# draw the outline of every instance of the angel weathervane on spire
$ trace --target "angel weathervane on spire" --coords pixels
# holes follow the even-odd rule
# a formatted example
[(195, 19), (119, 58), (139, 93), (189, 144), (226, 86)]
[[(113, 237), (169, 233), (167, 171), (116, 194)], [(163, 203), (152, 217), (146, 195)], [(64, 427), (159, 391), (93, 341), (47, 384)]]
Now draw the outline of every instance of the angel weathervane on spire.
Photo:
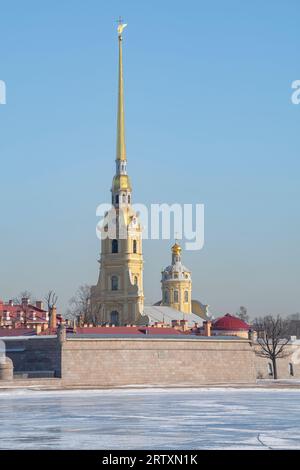
[(124, 24), (122, 19), (123, 18), (119, 17), (118, 24), (118, 29), (117, 27), (118, 32), (118, 36), (121, 37), (122, 37), (122, 33), (124, 29), (127, 25), (128, 24)]

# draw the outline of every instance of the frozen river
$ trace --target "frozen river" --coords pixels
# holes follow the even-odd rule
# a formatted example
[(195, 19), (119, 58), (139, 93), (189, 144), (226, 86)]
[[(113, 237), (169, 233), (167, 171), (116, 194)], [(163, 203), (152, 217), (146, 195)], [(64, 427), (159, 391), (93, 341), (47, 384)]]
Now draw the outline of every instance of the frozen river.
[(27, 391), (0, 392), (0, 449), (199, 449), (296, 449), (300, 449), (300, 390), (234, 389), (205, 388), (207, 389), (136, 389), (85, 391), (57, 391), (53, 392)]

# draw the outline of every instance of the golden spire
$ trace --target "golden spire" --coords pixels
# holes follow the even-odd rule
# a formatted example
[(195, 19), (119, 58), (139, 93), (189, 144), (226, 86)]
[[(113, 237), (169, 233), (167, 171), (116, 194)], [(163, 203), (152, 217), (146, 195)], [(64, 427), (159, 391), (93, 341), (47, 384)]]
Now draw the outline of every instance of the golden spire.
[(124, 29), (127, 25), (123, 23), (121, 17), (118, 22), (118, 32), (119, 54), (119, 70), (118, 93), (118, 107), (117, 130), (117, 139), (116, 160), (120, 160), (122, 161), (126, 160), (125, 132), (124, 104), (123, 74), (122, 48), (122, 33)]

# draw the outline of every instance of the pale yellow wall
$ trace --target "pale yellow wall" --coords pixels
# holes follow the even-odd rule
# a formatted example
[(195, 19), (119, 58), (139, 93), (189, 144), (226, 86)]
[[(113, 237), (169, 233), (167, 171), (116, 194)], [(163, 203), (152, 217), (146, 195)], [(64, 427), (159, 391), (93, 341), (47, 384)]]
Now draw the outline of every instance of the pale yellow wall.
[(212, 335), (217, 336), (237, 336), (241, 338), (248, 339), (249, 334), (248, 331), (241, 331), (231, 330), (233, 331), (227, 330), (213, 330), (212, 328)]
[[(100, 312), (101, 323), (107, 322), (111, 323), (111, 312), (115, 310), (119, 313), (119, 325), (130, 324), (135, 323), (143, 309), (144, 302), (143, 285), (143, 267), (142, 244), (142, 229), (138, 221), (133, 228), (130, 224), (129, 216), (127, 219), (128, 239), (118, 239), (118, 253), (112, 253), (112, 240), (108, 238), (101, 241), (101, 256), (100, 263), (101, 267), (98, 284), (92, 288), (91, 302), (93, 310)], [(112, 276), (118, 276), (118, 290), (111, 290), (111, 280)], [(136, 254), (134, 251), (133, 240), (137, 240), (137, 245)], [(135, 276), (139, 279), (136, 286), (134, 281)], [(135, 215), (132, 210), (130, 213), (131, 217)]]
[[(192, 287), (191, 280), (170, 280), (164, 281), (163, 279), (162, 284), (162, 305), (171, 307), (177, 310), (181, 311), (185, 313), (192, 313), (191, 304)], [(178, 302), (175, 302), (174, 297), (174, 292), (178, 290)], [(169, 302), (165, 302), (165, 292), (169, 292), (168, 293)], [(185, 302), (185, 291), (189, 292), (188, 293), (188, 302)]]

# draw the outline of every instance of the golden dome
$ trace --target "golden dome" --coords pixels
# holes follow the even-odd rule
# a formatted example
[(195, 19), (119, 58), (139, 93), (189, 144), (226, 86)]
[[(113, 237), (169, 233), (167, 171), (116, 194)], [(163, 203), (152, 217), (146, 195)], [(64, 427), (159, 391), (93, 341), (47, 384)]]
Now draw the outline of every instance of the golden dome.
[(182, 249), (178, 243), (176, 242), (172, 247), (172, 253), (176, 255), (180, 255), (181, 251), (182, 251)]
[(130, 179), (128, 175), (116, 175), (115, 177), (114, 175), (113, 181), (112, 188), (114, 192), (120, 190), (130, 190), (131, 192), (131, 184)]

